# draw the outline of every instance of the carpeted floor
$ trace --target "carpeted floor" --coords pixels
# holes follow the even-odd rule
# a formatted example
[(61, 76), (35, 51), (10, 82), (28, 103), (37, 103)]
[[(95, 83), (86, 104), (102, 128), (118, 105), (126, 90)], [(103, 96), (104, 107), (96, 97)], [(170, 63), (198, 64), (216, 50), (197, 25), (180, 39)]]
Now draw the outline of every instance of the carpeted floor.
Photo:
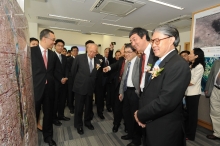
[[(113, 121), (113, 114), (108, 112), (105, 110), (104, 112), (105, 120), (101, 120), (95, 113), (92, 123), (93, 124), (95, 128), (94, 130), (90, 130), (86, 127), (84, 125), (84, 135), (79, 135), (73, 125), (73, 123), (74, 115), (70, 115), (68, 108), (66, 108), (65, 111), (65, 116), (72, 118), (71, 119), (71, 120), (66, 122), (64, 121), (60, 121), (63, 123), (62, 126), (58, 127), (59, 126), (54, 126), (54, 134), (53, 138), (56, 142), (58, 146), (126, 146), (131, 141), (127, 140), (121, 140), (121, 136), (126, 134), (124, 131), (124, 125), (122, 124), (119, 129), (120, 130), (116, 133), (112, 133)], [(220, 140), (215, 140), (215, 141), (207, 139), (206, 136), (208, 134), (212, 134), (212, 132), (206, 129), (199, 126), (197, 129), (196, 137), (195, 141), (187, 141), (187, 146), (220, 146)], [(38, 145), (41, 146), (47, 146), (47, 144), (43, 142), (43, 137), (41, 132), (38, 132)], [(96, 110), (96, 106), (94, 106), (94, 113)]]

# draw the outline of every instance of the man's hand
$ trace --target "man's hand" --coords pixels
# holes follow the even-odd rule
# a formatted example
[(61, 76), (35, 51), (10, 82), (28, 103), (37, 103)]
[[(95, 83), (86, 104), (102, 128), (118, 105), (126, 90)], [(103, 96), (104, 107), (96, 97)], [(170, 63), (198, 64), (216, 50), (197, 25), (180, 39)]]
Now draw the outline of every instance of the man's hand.
[(208, 93), (207, 89), (204, 93), (205, 93), (206, 96)]
[(138, 118), (137, 115), (138, 110), (134, 113), (134, 117), (139, 126), (142, 126), (140, 127), (145, 128), (146, 126), (146, 124), (141, 123)]
[(68, 79), (69, 78), (62, 78), (61, 81), (62, 84), (65, 84)]
[(122, 94), (119, 94), (119, 100), (122, 101), (123, 99), (123, 98)]
[(108, 66), (104, 68), (103, 67), (103, 72), (105, 72), (105, 73), (109, 71), (109, 67)]

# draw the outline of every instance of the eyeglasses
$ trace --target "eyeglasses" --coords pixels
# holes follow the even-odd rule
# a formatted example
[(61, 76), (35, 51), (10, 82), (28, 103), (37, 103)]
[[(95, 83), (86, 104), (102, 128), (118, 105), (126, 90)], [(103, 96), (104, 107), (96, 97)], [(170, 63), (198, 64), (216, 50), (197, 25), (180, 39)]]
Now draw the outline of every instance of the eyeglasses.
[(124, 54), (129, 54), (134, 52), (132, 51), (127, 51), (129, 52), (125, 51)]
[(164, 40), (171, 37), (171, 36), (168, 37), (160, 39), (158, 38), (152, 40), (152, 38), (150, 42), (152, 46), (155, 42), (156, 45), (159, 45), (161, 40)]
[(57, 40), (54, 38), (53, 39), (48, 37), (44, 37), (47, 38), (54, 42)]

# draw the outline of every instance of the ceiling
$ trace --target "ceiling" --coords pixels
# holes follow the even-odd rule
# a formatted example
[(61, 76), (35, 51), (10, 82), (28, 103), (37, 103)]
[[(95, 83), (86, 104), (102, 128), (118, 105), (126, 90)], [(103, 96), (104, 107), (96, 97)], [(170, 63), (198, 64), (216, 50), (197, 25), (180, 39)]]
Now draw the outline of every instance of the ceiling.
[[(134, 27), (142, 27), (148, 30), (151, 30), (161, 23), (169, 23), (174, 20), (173, 25), (176, 25), (180, 32), (189, 31), (191, 26), (191, 19), (188, 17), (191, 17), (192, 13), (215, 5), (219, 4), (220, 2), (219, 0), (162, 0), (164, 2), (185, 8), (182, 10), (180, 10), (154, 3), (148, 0), (25, 0), (25, 14), (29, 22), (38, 23), (38, 26), (46, 28), (55, 27), (59, 29), (73, 29), (72, 31), (80, 30), (80, 32), (84, 34), (99, 33), (118, 36), (122, 37), (124, 36), (128, 36), (130, 30)], [(143, 6), (135, 10), (131, 8), (133, 4), (129, 2), (135, 2), (142, 3)], [(102, 12), (100, 13), (97, 9), (91, 10), (94, 5), (97, 1), (101, 1), (99, 8)], [(64, 16), (69, 18), (62, 18), (52, 17), (47, 14)], [(126, 8), (131, 9), (134, 11), (126, 15), (121, 14), (123, 13), (127, 13)], [(101, 23), (103, 23), (113, 24), (118, 26), (105, 25)], [(112, 13), (117, 13), (118, 15), (105, 14), (111, 12)], [(70, 19), (71, 18), (83, 19), (82, 20)], [(129, 28), (121, 27), (123, 26), (128, 26)], [(102, 5), (106, 7), (101, 8)], [(81, 21), (83, 20), (89, 20), (87, 21)]]

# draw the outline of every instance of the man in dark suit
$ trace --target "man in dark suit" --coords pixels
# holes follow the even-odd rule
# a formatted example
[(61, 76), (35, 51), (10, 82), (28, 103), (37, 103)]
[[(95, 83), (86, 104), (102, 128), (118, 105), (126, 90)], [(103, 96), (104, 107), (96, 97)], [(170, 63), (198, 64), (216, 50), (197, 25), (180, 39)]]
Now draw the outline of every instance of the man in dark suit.
[(72, 46), (71, 49), (71, 57), (68, 58), (67, 61), (68, 74), (68, 106), (70, 110), (70, 113), (73, 114), (74, 114), (74, 92), (72, 90), (73, 85), (73, 81), (72, 77), (71, 70), (72, 65), (75, 58), (78, 54), (79, 49), (78, 48), (77, 46)]
[[(175, 146), (181, 146), (185, 145), (185, 139), (183, 126), (182, 103), (182, 98), (188, 85), (190, 81), (191, 75), (189, 67), (185, 60), (180, 57), (175, 50), (175, 48), (179, 42), (179, 33), (177, 29), (171, 26), (167, 25), (163, 25), (158, 27), (153, 30), (153, 35), (151, 41), (152, 46), (155, 56), (159, 57), (158, 62), (157, 60), (150, 72), (149, 70), (150, 66), (148, 63), (147, 70), (147, 74), (151, 74), (146, 83), (145, 81), (145, 86), (140, 98), (139, 110), (135, 112), (134, 116), (139, 125), (146, 128), (146, 145), (149, 146)], [(130, 35), (130, 40), (133, 46), (137, 46), (135, 47), (138, 48), (138, 44), (143, 40), (136, 34), (132, 34), (134, 35)]]
[(215, 140), (219, 140), (220, 138), (220, 120), (219, 122), (220, 117), (220, 113), (219, 109), (220, 103), (220, 60), (216, 60), (213, 65), (210, 72), (206, 85), (205, 92), (205, 96), (208, 98), (210, 98), (210, 116), (212, 121), (213, 129), (213, 134), (205, 136), (209, 139)]
[[(109, 70), (112, 75), (111, 80), (111, 81), (114, 86), (114, 95), (113, 114), (114, 118), (112, 131), (115, 133), (117, 132), (120, 125), (120, 123), (122, 119), (122, 106), (123, 106), (121, 101), (120, 101), (118, 97), (119, 95), (119, 89), (121, 81), (122, 76), (123, 74), (125, 62), (124, 53), (124, 48), (122, 48), (121, 51), (121, 56), (118, 61), (104, 68), (103, 67), (103, 72), (108, 72)], [(125, 127), (125, 131), (127, 131), (126, 129)]]
[(134, 116), (134, 112), (138, 109), (139, 105), (140, 89), (140, 80), (139, 82), (140, 74), (139, 69), (140, 59), (141, 58), (137, 57), (137, 53), (136, 49), (133, 48), (130, 43), (125, 45), (125, 51), (124, 51), (127, 61), (125, 65), (123, 74), (120, 86), (119, 93), (119, 100), (124, 102), (123, 103), (123, 113), (124, 121), (127, 126), (128, 130), (128, 134), (121, 137), (121, 138), (125, 140), (132, 139), (132, 140), (133, 141), (126, 146), (139, 145), (141, 144), (141, 127), (139, 127), (135, 120)]
[(59, 39), (58, 38), (55, 42), (55, 54), (57, 55), (57, 59), (60, 61), (57, 61), (57, 68), (60, 69), (56, 72), (55, 73), (59, 78), (55, 80), (55, 96), (54, 107), (53, 120), (53, 124), (57, 126), (59, 126), (62, 124), (59, 120), (69, 121), (71, 119), (69, 118), (64, 116), (64, 112), (66, 100), (67, 94), (67, 83), (66, 83), (68, 79), (67, 59), (62, 53), (65, 43), (63, 40)]
[(31, 49), (32, 74), (33, 76), (34, 95), (35, 101), (36, 117), (37, 121), (38, 121), (40, 109), (41, 109), (41, 104), (43, 104), (43, 111), (44, 115), (43, 120), (43, 133), (44, 141), (50, 145), (48, 146), (56, 146), (56, 142), (52, 139), (53, 135), (53, 126), (52, 122), (53, 118), (53, 114), (54, 94), (54, 89), (55, 89), (54, 85), (55, 83), (54, 78), (55, 68), (56, 70), (57, 57), (55, 53), (47, 49), (53, 47), (55, 41), (55, 37), (54, 33), (50, 30), (49, 29), (45, 29), (41, 31), (40, 36), (40, 42), (39, 46), (33, 47)]
[(98, 48), (96, 44), (88, 44), (87, 53), (85, 54), (78, 55), (75, 59), (72, 66), (72, 71), (74, 84), (73, 85), (73, 89), (72, 89), (75, 94), (75, 110), (74, 123), (74, 127), (77, 128), (77, 131), (80, 135), (84, 133), (83, 128), (82, 129), (83, 123), (82, 118), (84, 105), (85, 105), (84, 118), (84, 123), (87, 128), (91, 130), (95, 130), (92, 124), (91, 123), (91, 110), (93, 93), (95, 88), (95, 84), (98, 70), (101, 66), (100, 65), (100, 61), (94, 56), (97, 54), (97, 50)]

